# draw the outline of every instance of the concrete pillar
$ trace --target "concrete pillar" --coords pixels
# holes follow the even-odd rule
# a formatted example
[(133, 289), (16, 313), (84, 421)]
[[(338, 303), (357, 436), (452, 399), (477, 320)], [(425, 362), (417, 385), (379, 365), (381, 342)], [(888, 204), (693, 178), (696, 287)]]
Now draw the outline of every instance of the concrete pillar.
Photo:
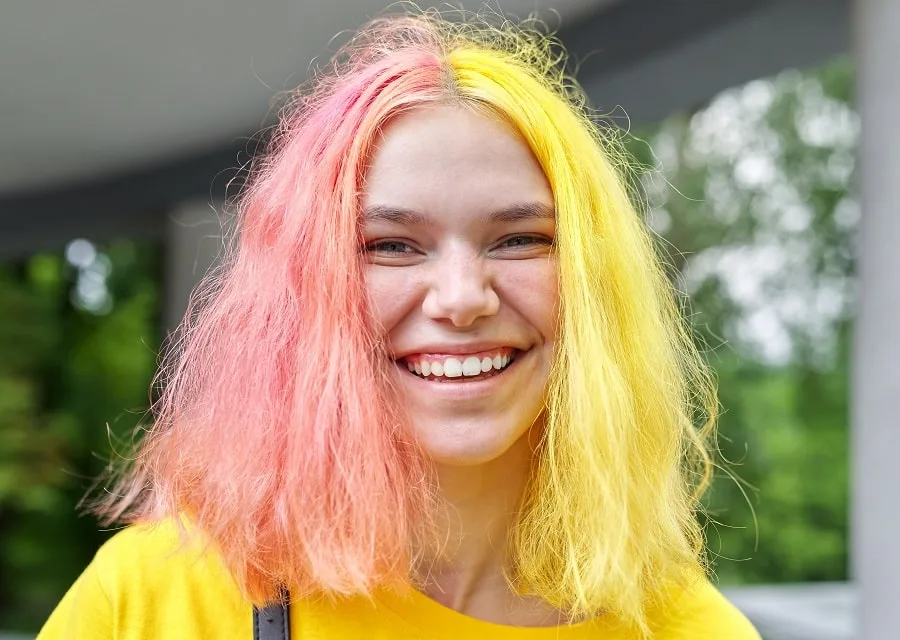
[(854, 42), (858, 75), (857, 95), (862, 127), (860, 154), (862, 225), (858, 254), (861, 295), (856, 325), (852, 399), (853, 488), (852, 493), (852, 572), (859, 588), (859, 639), (864, 640), (900, 639), (900, 438), (900, 0), (854, 0)]
[(181, 203), (168, 214), (166, 226), (165, 305), (163, 315), (165, 331), (169, 332), (179, 325), (187, 308), (190, 295), (199, 281), (217, 261), (222, 252), (222, 228), (220, 223), (221, 205), (199, 200)]

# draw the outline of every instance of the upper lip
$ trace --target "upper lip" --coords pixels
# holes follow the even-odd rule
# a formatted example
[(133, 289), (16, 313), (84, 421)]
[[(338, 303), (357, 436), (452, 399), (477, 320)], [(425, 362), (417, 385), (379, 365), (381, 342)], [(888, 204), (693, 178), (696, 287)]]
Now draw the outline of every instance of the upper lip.
[(407, 357), (414, 355), (466, 355), (479, 353), (503, 348), (507, 348), (519, 350), (523, 349), (507, 342), (480, 342), (476, 343), (438, 344), (430, 344), (419, 346), (414, 348), (399, 350), (394, 353), (394, 358), (398, 360)]

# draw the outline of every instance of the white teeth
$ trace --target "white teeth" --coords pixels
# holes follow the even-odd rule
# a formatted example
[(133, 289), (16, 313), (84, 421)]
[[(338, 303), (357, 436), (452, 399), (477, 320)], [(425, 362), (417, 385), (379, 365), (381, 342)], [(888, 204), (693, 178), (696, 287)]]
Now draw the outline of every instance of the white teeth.
[(475, 376), (481, 374), (481, 359), (471, 356), (466, 358), (462, 365), (462, 373), (466, 376)]
[(463, 374), (463, 365), (455, 358), (448, 358), (444, 361), (443, 368), (443, 375), (449, 378), (461, 377)]
[(493, 356), (493, 358), (487, 356), (480, 358), (476, 356), (468, 356), (461, 362), (459, 358), (453, 357), (446, 357), (442, 361), (418, 360), (407, 360), (406, 365), (410, 372), (423, 377), (433, 376), (450, 378), (469, 377), (475, 377), (493, 370), (500, 371), (506, 368), (512, 360), (511, 354)]

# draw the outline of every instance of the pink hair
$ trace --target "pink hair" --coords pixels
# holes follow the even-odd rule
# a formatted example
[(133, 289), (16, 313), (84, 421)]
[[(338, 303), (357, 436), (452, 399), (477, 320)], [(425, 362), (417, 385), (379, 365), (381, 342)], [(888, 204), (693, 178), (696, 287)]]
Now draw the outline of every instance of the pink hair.
[(168, 354), (164, 392), (155, 407), (156, 421), (145, 437), (131, 472), (120, 481), (116, 496), (99, 509), (108, 519), (153, 520), (181, 515), (213, 543), (238, 583), (254, 603), (272, 600), (279, 584), (289, 585), (295, 597), (313, 592), (366, 593), (378, 584), (408, 582), (415, 552), (428, 548), (434, 538), (428, 515), (435, 511), (432, 466), (407, 436), (401, 407), (392, 398), (386, 370), (391, 363), (369, 318), (359, 258), (358, 197), (369, 151), (386, 119), (401, 110), (442, 96), (444, 73), (438, 46), (424, 27), (411, 21), (391, 35), (409, 44), (399, 51), (383, 42), (351, 43), (342, 62), (305, 97), (296, 95), (239, 205), (240, 233), (223, 266), (199, 288), (174, 348)]

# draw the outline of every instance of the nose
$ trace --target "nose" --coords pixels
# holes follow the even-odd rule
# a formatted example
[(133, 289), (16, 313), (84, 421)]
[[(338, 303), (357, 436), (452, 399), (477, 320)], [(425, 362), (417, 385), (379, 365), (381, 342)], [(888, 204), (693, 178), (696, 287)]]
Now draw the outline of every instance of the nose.
[(499, 309), (499, 298), (493, 287), (492, 278), (482, 256), (466, 250), (455, 250), (442, 257), (433, 260), (428, 291), (422, 305), (423, 312), (427, 317), (437, 320), (449, 320), (455, 327), (468, 327), (480, 318), (495, 315)]

